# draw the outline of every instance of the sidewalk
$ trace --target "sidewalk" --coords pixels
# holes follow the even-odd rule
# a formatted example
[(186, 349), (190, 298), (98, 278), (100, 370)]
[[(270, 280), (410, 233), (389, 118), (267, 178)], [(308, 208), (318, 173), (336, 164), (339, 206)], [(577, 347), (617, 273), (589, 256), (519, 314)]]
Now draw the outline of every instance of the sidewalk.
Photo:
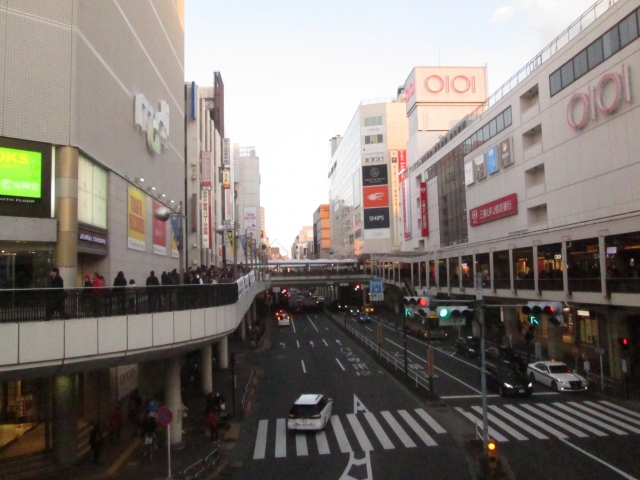
[[(211, 464), (214, 457), (213, 452), (218, 449), (219, 459), (206, 476), (201, 474), (198, 478), (213, 478), (217, 470), (223, 468), (228, 452), (234, 448), (240, 429), (242, 418), (241, 403), (245, 388), (251, 374), (252, 366), (244, 361), (246, 353), (260, 348), (265, 340), (265, 334), (256, 348), (252, 347), (250, 340), (238, 340), (229, 338), (229, 353), (234, 352), (236, 356), (236, 415), (233, 414), (232, 391), (232, 368), (213, 371), (213, 392), (219, 391), (225, 399), (229, 418), (220, 426), (218, 443), (210, 441), (205, 419), (205, 398), (201, 393), (188, 396), (182, 399), (189, 412), (183, 422), (183, 448), (171, 452), (171, 475), (176, 478), (185, 478), (179, 474), (189, 467), (189, 473), (194, 476), (202, 467), (202, 460), (209, 456), (207, 464)], [(158, 427), (158, 447), (150, 463), (144, 455), (143, 442), (136, 436), (132, 426), (128, 425), (123, 429), (120, 443), (111, 444), (105, 439), (98, 466), (93, 464), (93, 455), (91, 451), (77, 466), (52, 478), (56, 480), (89, 479), (137, 480), (166, 479), (168, 474), (166, 439), (166, 429)]]

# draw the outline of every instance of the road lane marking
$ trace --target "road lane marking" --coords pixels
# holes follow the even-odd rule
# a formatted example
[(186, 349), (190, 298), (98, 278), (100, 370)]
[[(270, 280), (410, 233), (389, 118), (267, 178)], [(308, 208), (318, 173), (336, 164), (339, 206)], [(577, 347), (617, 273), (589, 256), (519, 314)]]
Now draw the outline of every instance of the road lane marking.
[(372, 413), (368, 412), (364, 414), (364, 415), (384, 449), (388, 450), (391, 449), (395, 449), (395, 447), (380, 424)]
[(511, 411), (522, 417), (529, 422), (535, 425), (560, 439), (564, 439), (569, 438), (564, 433), (557, 430), (547, 425), (528, 414), (520, 410), (516, 407), (512, 405), (505, 405), (505, 407)]
[(133, 453), (137, 449), (141, 442), (141, 438), (136, 438), (131, 444), (118, 458), (111, 466), (107, 471), (105, 476), (110, 476), (116, 473), (117, 471), (122, 465)]
[[(439, 371), (450, 377), (460, 383), (479, 394), (483, 393), (476, 389), (465, 382), (459, 379), (438, 367), (434, 365), (434, 368)], [(420, 360), (425, 363), (427, 363), (425, 359), (423, 359), (407, 349), (407, 352)], [(402, 349), (403, 347), (390, 340), (386, 337), (385, 340)]]
[(372, 332), (374, 331), (370, 328), (365, 326), (365, 328)]
[(541, 440), (547, 440), (550, 438), (545, 435), (529, 426), (515, 417), (496, 406), (492, 405), (488, 407), (495, 412), (508, 420), (512, 423), (518, 426), (535, 437)]
[(286, 428), (286, 419), (277, 419), (276, 430), (276, 434), (275, 457), (280, 458), (286, 457), (286, 435), (287, 437)]
[(339, 359), (336, 358), (336, 360), (339, 365), (342, 369), (344, 371), (346, 371), (344, 367), (339, 360)]
[(417, 408), (415, 411), (436, 433), (441, 434), (446, 433), (446, 430), (439, 425), (428, 413), (421, 408)]
[(617, 410), (622, 411), (629, 415), (640, 418), (640, 414), (636, 412), (627, 409), (607, 401), (599, 401), (599, 403), (601, 403)]
[(295, 327), (294, 321), (293, 319), (293, 315), (291, 318), (291, 325), (293, 329), (295, 335), (296, 332), (297, 334)]
[(560, 403), (554, 403), (553, 405), (557, 408), (561, 408), (569, 412), (573, 415), (588, 421), (606, 430), (610, 431), (619, 435), (627, 435), (627, 433), (617, 428), (600, 421), (589, 416), (581, 412), (576, 411)]
[(592, 454), (563, 439), (560, 439), (562, 442), (587, 456), (592, 459), (611, 469), (620, 475), (629, 480), (638, 480), (637, 478), (630, 475), (615, 467)]
[(406, 410), (399, 410), (398, 413), (404, 420), (408, 425), (416, 434), (427, 446), (437, 446), (437, 443), (433, 439), (413, 418)]
[(608, 436), (608, 434), (601, 431), (567, 415), (543, 403), (540, 403), (535, 405), (543, 409), (548, 411), (556, 416), (576, 425), (583, 429), (591, 432), (598, 436)]
[(585, 438), (589, 436), (588, 435), (555, 418), (543, 411), (541, 411), (530, 405), (524, 404), (522, 407), (541, 417), (549, 422), (554, 424), (563, 429), (581, 438)]
[(311, 320), (310, 316), (307, 316), (308, 320), (309, 320), (316, 331), (316, 332), (320, 332), (319, 331), (312, 320)]
[(263, 459), (265, 458), (267, 438), (268, 424), (268, 420), (260, 420), (259, 423), (253, 459)]
[(634, 433), (640, 433), (640, 429), (638, 429), (614, 418), (610, 417), (592, 409), (579, 404), (575, 402), (566, 402), (570, 405), (576, 408), (578, 408), (588, 413), (593, 416), (598, 417), (610, 423), (621, 427)]
[[(523, 441), (529, 441), (528, 437), (523, 435), (516, 430), (505, 423), (501, 420), (496, 417), (491, 413), (487, 413), (487, 417), (489, 421), (490, 421), (496, 425), (504, 431), (508, 433), (518, 440)], [(478, 406), (474, 406), (471, 408), (482, 415), (482, 408)]]
[[(469, 420), (477, 427), (479, 421), (480, 425), (483, 421), (471, 413), (465, 411), (459, 407), (455, 407), (455, 409)], [(489, 434), (495, 439), (500, 442), (508, 442), (509, 440), (491, 427), (488, 427)]]
[(640, 421), (620, 413), (607, 408), (594, 402), (588, 401), (584, 401), (585, 404), (597, 409), (602, 410), (606, 412), (610, 415), (615, 416), (624, 420), (635, 424), (640, 425)]
[(391, 414), (389, 411), (382, 411), (381, 414), (391, 428), (406, 448), (413, 448), (417, 446), (402, 427), (400, 425)]
[(321, 340), (324, 342), (325, 346), (327, 346), (328, 348), (328, 346), (327, 342), (323, 339)]
[(337, 415), (332, 415), (330, 419), (334, 433), (338, 442), (339, 448), (342, 453), (348, 453), (352, 452), (349, 442), (339, 418)]
[(296, 441), (296, 450), (297, 456), (308, 456), (308, 450), (306, 438), (306, 434), (298, 432), (295, 437)]
[[(444, 399), (461, 399), (478, 398), (482, 398), (482, 395), (472, 394), (474, 395), (460, 395), (442, 396), (439, 398)], [(488, 393), (487, 398), (497, 398), (501, 396), (497, 394), (489, 394)]]
[(352, 428), (361, 447), (361, 451), (370, 451), (374, 449), (370, 442), (362, 426), (358, 420), (355, 414), (346, 414), (347, 418)]
[(296, 340), (297, 346), (299, 349), (300, 347), (300, 345), (298, 340)]
[(327, 437), (325, 431), (318, 431), (315, 435), (317, 445), (320, 456), (321, 455), (331, 454), (330, 453)]
[(301, 360), (302, 368), (304, 373), (306, 373), (306, 370), (305, 365), (303, 360)]

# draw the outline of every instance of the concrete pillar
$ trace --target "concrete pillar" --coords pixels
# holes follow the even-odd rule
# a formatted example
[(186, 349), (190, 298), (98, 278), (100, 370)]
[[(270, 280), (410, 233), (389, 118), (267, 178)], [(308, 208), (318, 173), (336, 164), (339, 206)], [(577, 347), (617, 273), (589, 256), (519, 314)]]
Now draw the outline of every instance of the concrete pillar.
[(242, 320), (240, 321), (239, 328), (240, 332), (241, 340), (245, 340), (246, 338), (246, 321), (247, 315), (246, 312), (243, 316)]
[(518, 326), (518, 321), (519, 317), (518, 308), (507, 307), (503, 307), (502, 312), (505, 328), (505, 334), (507, 339), (507, 343), (511, 346), (515, 345), (519, 339), (520, 333)]
[(538, 255), (538, 245), (536, 242), (533, 246), (533, 261), (534, 283), (534, 289), (538, 294), (538, 296), (540, 291), (539, 286), (539, 278)]
[(111, 385), (110, 370), (93, 370), (84, 372), (84, 378), (82, 396), (83, 418), (90, 423), (95, 423), (96, 421), (108, 419), (113, 406), (110, 393)]
[(558, 327), (547, 323), (547, 341), (548, 353), (549, 359), (553, 359), (557, 360), (562, 361), (564, 356), (563, 343), (562, 331), (562, 327)]
[(212, 383), (212, 345), (208, 345), (200, 350), (200, 362), (201, 366), (200, 370), (201, 376), (201, 386), (203, 394), (206, 395), (212, 392), (213, 388)]
[(77, 255), (78, 231), (78, 148), (67, 146), (56, 147), (55, 178), (55, 217), (57, 221), (57, 241), (55, 246), (54, 261), (55, 266), (59, 268), (60, 274), (66, 288), (77, 287)]
[(167, 359), (165, 375), (165, 403), (171, 410), (173, 414), (173, 419), (170, 430), (170, 444), (173, 446), (178, 446), (182, 444), (182, 405), (181, 392), (180, 369), (180, 356), (175, 356)]
[(217, 351), (218, 369), (227, 369), (229, 366), (228, 338), (229, 337), (224, 336), (218, 341), (217, 346)]
[(77, 396), (75, 376), (64, 375), (54, 377), (53, 382), (53, 411), (52, 420), (53, 452), (54, 458), (57, 464), (64, 466), (70, 466), (75, 464), (78, 459), (78, 422), (76, 402)]

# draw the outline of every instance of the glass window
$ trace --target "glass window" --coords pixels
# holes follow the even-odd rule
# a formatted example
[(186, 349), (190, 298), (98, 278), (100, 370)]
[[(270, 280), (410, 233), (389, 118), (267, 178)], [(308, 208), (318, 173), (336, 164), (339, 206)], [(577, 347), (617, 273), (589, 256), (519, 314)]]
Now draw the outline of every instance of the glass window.
[(489, 124), (488, 124), (484, 126), (482, 130), (483, 134), (483, 137), (485, 142), (489, 140), (491, 138), (490, 133)]
[(497, 119), (494, 118), (489, 124), (489, 132), (491, 138), (497, 134)]
[(108, 176), (107, 171), (96, 165), (88, 159), (81, 155), (79, 159), (78, 188), (78, 220), (84, 223), (96, 226), (103, 228), (107, 228), (107, 195)]
[(504, 121), (504, 114), (502, 113), (496, 117), (497, 125), (497, 131), (500, 132), (505, 128)]
[(511, 289), (511, 277), (509, 257), (509, 253), (508, 249), (503, 251), (498, 251), (493, 253), (494, 271), (494, 289)]
[(599, 257), (599, 247), (598, 238), (589, 238), (591, 239), (580, 240), (567, 242), (567, 264), (569, 287), (569, 291), (596, 292), (601, 291), (601, 277)]
[(604, 59), (602, 41), (601, 37), (587, 47), (588, 66), (589, 70), (594, 68), (601, 63)]
[(512, 116), (511, 107), (509, 107), (503, 112), (504, 118), (504, 122), (505, 128), (509, 127), (512, 123)]
[(370, 126), (370, 117), (366, 117), (368, 118), (365, 118), (365, 126)]
[(604, 58), (607, 59), (620, 50), (620, 38), (619, 33), (618, 26), (616, 25), (602, 36)]
[(563, 271), (562, 248), (561, 243), (551, 244), (538, 246), (537, 258), (538, 266), (538, 285), (540, 290), (545, 290), (562, 291), (564, 287), (563, 280)]
[(549, 79), (550, 83), (550, 95), (553, 96), (559, 92), (562, 88), (560, 69), (550, 75)]
[(635, 13), (630, 15), (619, 23), (620, 43), (622, 48), (627, 45), (637, 38), (638, 34), (638, 28), (637, 17)]
[(381, 134), (377, 135), (377, 143), (383, 143), (383, 136), (384, 135)]
[(575, 79), (578, 79), (588, 71), (587, 52), (588, 51), (584, 50), (576, 56), (573, 60), (574, 72)]
[(574, 81), (573, 60), (571, 60), (564, 65), (560, 68), (562, 88), (564, 89)]
[(478, 138), (477, 133), (471, 136), (471, 140), (472, 148), (473, 149), (477, 148), (478, 144)]

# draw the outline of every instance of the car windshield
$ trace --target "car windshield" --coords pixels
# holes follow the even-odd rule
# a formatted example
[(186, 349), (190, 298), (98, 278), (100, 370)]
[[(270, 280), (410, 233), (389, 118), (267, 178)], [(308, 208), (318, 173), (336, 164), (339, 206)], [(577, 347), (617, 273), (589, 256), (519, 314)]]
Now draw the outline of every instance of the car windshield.
[(504, 380), (511, 381), (523, 381), (523, 377), (522, 373), (521, 373), (516, 370), (512, 368), (504, 368), (502, 369), (501, 369), (500, 373)]
[(316, 403), (312, 405), (294, 405), (291, 410), (290, 414), (298, 418), (308, 418), (319, 414), (319, 407)]
[(557, 364), (555, 365), (550, 365), (549, 368), (550, 373), (558, 374), (565, 373), (571, 373), (571, 370), (564, 364)]

